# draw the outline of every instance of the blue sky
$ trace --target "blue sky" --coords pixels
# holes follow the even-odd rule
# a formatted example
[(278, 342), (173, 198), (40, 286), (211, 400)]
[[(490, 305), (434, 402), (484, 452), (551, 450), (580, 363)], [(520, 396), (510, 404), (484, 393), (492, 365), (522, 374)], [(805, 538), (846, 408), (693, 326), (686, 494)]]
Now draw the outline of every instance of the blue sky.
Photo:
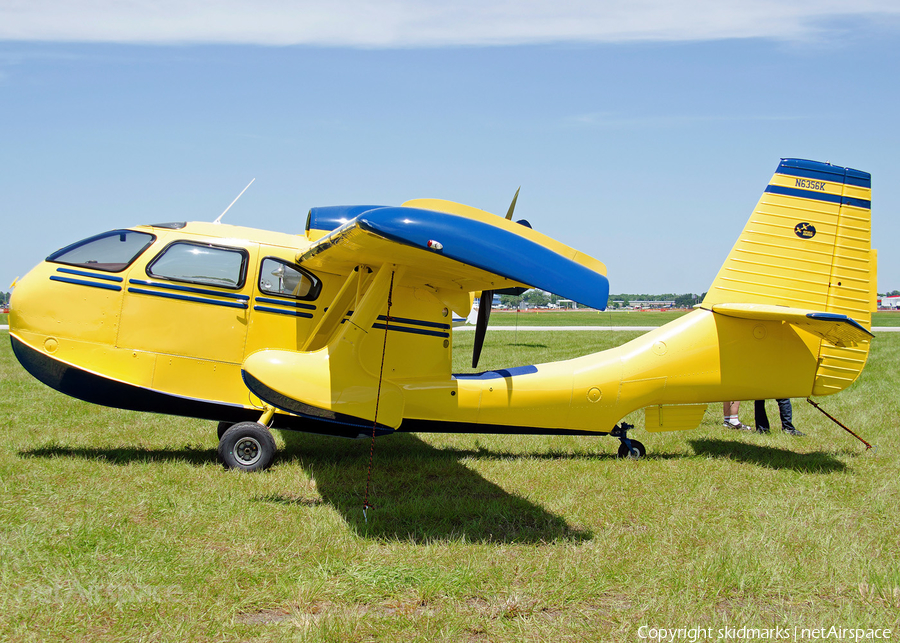
[(517, 187), (523, 186), (516, 211), (536, 228), (607, 263), (612, 292), (704, 292), (710, 284), (782, 156), (834, 162), (872, 172), (874, 246), (879, 248), (879, 290), (900, 289), (898, 210), (900, 198), (899, 126), (900, 9), (873, 0), (850, 10), (835, 3), (643, 2), (562, 3), (524, 2), (510, 16), (504, 3), (398, 1), (384, 7), (362, 0), (335, 3), (227, 0), (217, 3), (66, 2), (6, 0), (0, 8), (0, 206), (4, 224), (0, 247), (0, 290), (62, 245), (107, 229), (172, 220), (214, 220), (253, 177), (257, 180), (226, 215), (226, 223), (301, 233), (310, 206), (360, 203), (397, 204), (416, 197), (446, 198), (504, 214)]

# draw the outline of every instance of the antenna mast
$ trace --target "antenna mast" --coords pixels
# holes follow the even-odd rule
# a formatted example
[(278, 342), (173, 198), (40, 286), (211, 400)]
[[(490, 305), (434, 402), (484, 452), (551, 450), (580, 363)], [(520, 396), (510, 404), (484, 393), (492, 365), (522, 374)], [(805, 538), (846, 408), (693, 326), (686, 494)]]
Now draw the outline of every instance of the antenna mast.
[(254, 177), (248, 184), (232, 202), (219, 216), (213, 223), (218, 224), (222, 221), (221, 220), (225, 214), (234, 204), (250, 186), (255, 180)]

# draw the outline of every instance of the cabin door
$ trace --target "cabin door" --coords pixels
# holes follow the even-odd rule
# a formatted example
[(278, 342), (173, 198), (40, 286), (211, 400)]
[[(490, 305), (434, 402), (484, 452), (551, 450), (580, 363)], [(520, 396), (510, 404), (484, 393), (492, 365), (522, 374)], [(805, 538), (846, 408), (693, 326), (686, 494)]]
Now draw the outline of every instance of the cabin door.
[(230, 245), (211, 244), (204, 241), (183, 238), (168, 244), (156, 255), (133, 267), (128, 276), (117, 343), (117, 347), (183, 358), (221, 362), (239, 365), (243, 360), (249, 317), (249, 302), (255, 279), (255, 267), (258, 250), (256, 244)]

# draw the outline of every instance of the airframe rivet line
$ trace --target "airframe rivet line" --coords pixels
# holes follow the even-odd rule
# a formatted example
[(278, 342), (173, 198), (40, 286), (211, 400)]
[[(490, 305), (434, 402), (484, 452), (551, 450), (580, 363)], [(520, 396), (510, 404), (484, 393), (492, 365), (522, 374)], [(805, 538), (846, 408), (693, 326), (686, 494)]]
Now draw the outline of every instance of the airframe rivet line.
[(367, 509), (371, 507), (368, 502), (371, 479), (378, 414), (386, 350), (386, 342), (391, 318), (392, 292), (395, 272), (392, 270), (387, 302), (387, 310), (385, 318), (383, 346), (382, 356), (375, 404), (375, 409), (372, 432), (372, 436), (366, 486), (363, 509), (364, 521), (367, 525)]

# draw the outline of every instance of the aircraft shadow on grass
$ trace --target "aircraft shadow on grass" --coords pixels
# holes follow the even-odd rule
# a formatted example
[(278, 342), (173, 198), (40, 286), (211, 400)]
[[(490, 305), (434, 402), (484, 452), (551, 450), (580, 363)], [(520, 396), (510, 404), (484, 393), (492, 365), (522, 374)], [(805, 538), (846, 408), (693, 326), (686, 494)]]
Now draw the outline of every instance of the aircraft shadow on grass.
[[(282, 432), (288, 447), (279, 453), (278, 464), (299, 464), (314, 480), (322, 500), (299, 498), (291, 494), (271, 494), (255, 500), (293, 506), (331, 505), (340, 513), (351, 528), (364, 537), (411, 540), (417, 542), (462, 538), (472, 542), (501, 542), (534, 543), (556, 540), (584, 541), (593, 538), (592, 532), (569, 525), (565, 519), (487, 480), (460, 461), (464, 458), (507, 459), (521, 456), (482, 448), (473, 449), (435, 448), (414, 435), (401, 433), (376, 441), (367, 523), (362, 513), (369, 462), (370, 443), (366, 440), (347, 440), (302, 433)], [(126, 465), (133, 462), (176, 461), (200, 466), (219, 462), (216, 450), (200, 448), (164, 449), (73, 447), (53, 445), (18, 452), (21, 457), (51, 458), (64, 457), (97, 460), (116, 465)], [(540, 453), (526, 456), (552, 460), (615, 457), (594, 454)]]
[(214, 464), (219, 462), (217, 450), (213, 448), (200, 448), (187, 446), (182, 448), (170, 449), (147, 449), (136, 447), (71, 447), (55, 445), (20, 451), (18, 455), (22, 457), (35, 457), (46, 458), (61, 457), (80, 458), (88, 460), (102, 460), (111, 464), (124, 465), (135, 462), (171, 461), (184, 462), (194, 465)]
[[(299, 498), (293, 494), (270, 494), (254, 500), (291, 506), (332, 505), (359, 536), (380, 539), (399, 539), (417, 542), (463, 538), (471, 542), (500, 542), (535, 543), (556, 540), (584, 541), (593, 538), (592, 532), (571, 525), (563, 518), (522, 497), (503, 489), (463, 464), (463, 458), (498, 460), (521, 457), (517, 454), (483, 448), (470, 449), (434, 447), (414, 435), (401, 433), (376, 442), (367, 523), (362, 512), (369, 462), (368, 440), (344, 440), (302, 433), (283, 432), (287, 446), (279, 455), (280, 464), (297, 463), (314, 479), (321, 499)], [(848, 470), (847, 466), (826, 452), (803, 453), (729, 440), (700, 439), (689, 442), (697, 455), (725, 458), (771, 468), (826, 474)], [(55, 445), (19, 452), (22, 457), (71, 457), (105, 461), (114, 465), (151, 461), (178, 461), (200, 466), (219, 462), (216, 450), (190, 447), (176, 449), (103, 448), (69, 447)], [(551, 461), (584, 458), (598, 459), (615, 458), (614, 454), (556, 453), (552, 451), (521, 456)], [(653, 454), (652, 459), (690, 457), (679, 454)]]
[[(470, 452), (436, 448), (411, 434), (398, 434), (376, 441), (372, 470), (372, 479), (367, 522), (362, 511), (369, 468), (369, 442), (364, 440), (342, 441), (305, 434), (284, 434), (289, 447), (280, 455), (282, 463), (292, 457), (313, 478), (324, 503), (333, 506), (360, 536), (381, 539), (398, 539), (417, 542), (463, 538), (471, 542), (501, 542), (534, 543), (556, 540), (584, 541), (592, 538), (591, 532), (569, 525), (566, 520), (484, 478), (461, 462)], [(257, 499), (261, 501), (303, 506), (311, 504), (308, 500), (274, 494)]]
[(823, 452), (801, 453), (779, 448), (749, 444), (731, 440), (698, 439), (688, 441), (697, 455), (729, 459), (774, 469), (785, 469), (808, 473), (819, 473), (826, 474), (846, 471), (850, 468), (831, 455)]

